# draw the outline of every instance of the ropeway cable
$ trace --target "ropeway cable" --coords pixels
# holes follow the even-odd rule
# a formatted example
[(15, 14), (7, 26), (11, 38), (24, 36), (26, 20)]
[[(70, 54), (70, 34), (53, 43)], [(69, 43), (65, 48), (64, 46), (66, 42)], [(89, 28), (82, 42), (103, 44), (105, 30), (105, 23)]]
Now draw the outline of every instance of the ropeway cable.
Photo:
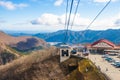
[(65, 38), (64, 39), (64, 43), (67, 43), (68, 39), (67, 41), (68, 33), (68, 31), (70, 23), (71, 15), (73, 4), (73, 2), (74, 0), (71, 1), (70, 12), (68, 18), (68, 20), (66, 26), (67, 29), (66, 30)]

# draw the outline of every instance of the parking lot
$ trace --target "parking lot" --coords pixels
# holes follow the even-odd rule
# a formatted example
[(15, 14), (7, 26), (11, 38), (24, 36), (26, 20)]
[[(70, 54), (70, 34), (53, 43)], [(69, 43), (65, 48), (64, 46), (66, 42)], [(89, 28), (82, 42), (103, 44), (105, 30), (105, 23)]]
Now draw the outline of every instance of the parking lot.
[[(96, 54), (91, 54), (90, 53), (89, 58), (96, 66), (100, 68), (100, 70), (104, 73), (112, 80), (120, 80), (120, 68), (116, 68), (115, 66), (111, 65), (113, 63), (106, 60), (104, 59), (106, 58), (102, 58), (102, 55)], [(115, 60), (120, 61), (120, 58), (117, 58), (117, 56), (109, 56)]]
[(102, 58), (106, 61), (110, 63), (112, 65), (117, 68), (120, 68), (120, 57), (119, 59), (117, 55), (112, 56), (114, 55), (110, 56), (111, 55), (102, 55)]

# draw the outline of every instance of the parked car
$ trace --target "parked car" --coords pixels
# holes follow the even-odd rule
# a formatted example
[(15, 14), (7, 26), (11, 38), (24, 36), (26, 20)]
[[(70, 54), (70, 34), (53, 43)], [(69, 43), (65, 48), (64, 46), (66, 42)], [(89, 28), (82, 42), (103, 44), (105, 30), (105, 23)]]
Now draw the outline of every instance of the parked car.
[(110, 64), (114, 66), (115, 66), (120, 63), (120, 61), (114, 61)]
[(119, 53), (117, 57), (120, 58), (120, 54)]
[(109, 57), (104, 59), (109, 62), (113, 62), (115, 60)]
[(116, 53), (109, 53), (110, 56), (116, 56), (118, 54)]
[(103, 55), (102, 54), (102, 58), (108, 58), (110, 56), (107, 54)]
[(115, 65), (115, 67), (120, 68), (120, 63), (119, 63)]

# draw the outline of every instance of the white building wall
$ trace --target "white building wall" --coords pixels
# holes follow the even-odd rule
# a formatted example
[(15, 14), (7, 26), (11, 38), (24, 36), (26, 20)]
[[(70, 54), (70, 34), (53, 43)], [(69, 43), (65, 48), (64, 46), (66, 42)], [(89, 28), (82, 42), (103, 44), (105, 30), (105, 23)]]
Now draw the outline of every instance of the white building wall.
[[(70, 58), (71, 52), (70, 54), (71, 50), (67, 48), (62, 48), (64, 49), (60, 49), (60, 62), (62, 62)], [(62, 50), (67, 51), (68, 49), (68, 56), (64, 55), (65, 56), (62, 56), (63, 52), (62, 54)]]

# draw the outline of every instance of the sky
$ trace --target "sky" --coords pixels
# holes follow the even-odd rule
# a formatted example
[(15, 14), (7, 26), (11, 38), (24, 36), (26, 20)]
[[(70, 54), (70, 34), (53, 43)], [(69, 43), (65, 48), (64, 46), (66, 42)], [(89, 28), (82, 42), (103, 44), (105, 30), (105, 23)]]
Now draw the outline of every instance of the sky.
[[(26, 31), (31, 32), (29, 31), (40, 32), (52, 32), (60, 30), (66, 29), (65, 26), (66, 7), (66, 4), (67, 0), (0, 0), (0, 30), (7, 31), (15, 31), (19, 32)], [(70, 26), (69, 25), (69, 30), (79, 31), (84, 30), (86, 30), (87, 27), (94, 18), (106, 4), (109, 0), (80, 0), (80, 2), (76, 16), (72, 27)], [(115, 29), (120, 29), (120, 0), (112, 0), (111, 2), (95, 21), (88, 29), (94, 30), (98, 30)], [(77, 5), (78, 0), (74, 0), (73, 5), (73, 7), (70, 20), (70, 24), (72, 23), (76, 5)], [(68, 8), (71, 8), (70, 7), (71, 0), (69, 0), (69, 4)], [(69, 9), (68, 10), (68, 16), (69, 14)]]

